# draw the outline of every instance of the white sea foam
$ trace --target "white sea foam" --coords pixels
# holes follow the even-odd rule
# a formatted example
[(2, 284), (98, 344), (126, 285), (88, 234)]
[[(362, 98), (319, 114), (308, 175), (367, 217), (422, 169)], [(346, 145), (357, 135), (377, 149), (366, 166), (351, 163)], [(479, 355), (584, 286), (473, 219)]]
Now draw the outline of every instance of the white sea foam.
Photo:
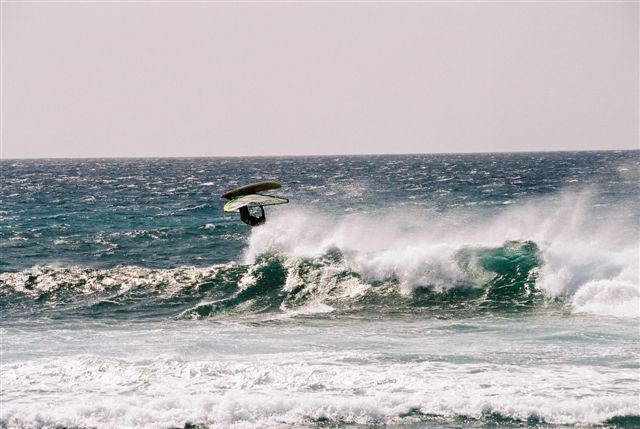
[(630, 282), (606, 280), (597, 280), (588, 282), (577, 291), (572, 300), (576, 312), (583, 312), (604, 315), (615, 315), (625, 317), (640, 317), (640, 291), (637, 284)]
[[(392, 276), (400, 281), (402, 291), (408, 293), (418, 286), (430, 285), (438, 289), (450, 288), (461, 282), (475, 283), (468, 273), (463, 273), (455, 260), (456, 253), (464, 247), (498, 247), (511, 240), (532, 241), (538, 245), (543, 259), (537, 286), (551, 297), (565, 297), (574, 302), (576, 311), (586, 311), (622, 317), (638, 317), (639, 273), (639, 231), (636, 214), (623, 212), (629, 207), (596, 208), (594, 191), (585, 191), (578, 193), (567, 193), (510, 205), (498, 212), (448, 212), (444, 215), (416, 209), (407, 209), (400, 214), (379, 212), (365, 217), (354, 213), (337, 218), (300, 208), (277, 213), (266, 225), (253, 231), (245, 255), (245, 262), (252, 263), (259, 254), (269, 251), (279, 252), (290, 258), (320, 258), (333, 248), (339, 249), (344, 257), (345, 267), (363, 275), (366, 281), (383, 280)], [(598, 299), (606, 299), (606, 304), (599, 304)]]
[(230, 266), (227, 264), (208, 267), (183, 267), (172, 269), (155, 269), (133, 266), (123, 266), (106, 269), (95, 269), (83, 267), (34, 267), (28, 270), (14, 273), (8, 272), (0, 273), (0, 284), (13, 290), (31, 296), (36, 297), (43, 293), (54, 293), (62, 289), (73, 287), (73, 292), (77, 294), (91, 294), (107, 290), (116, 289), (119, 294), (135, 288), (162, 289), (167, 294), (173, 293), (188, 285), (193, 285), (212, 277), (220, 270)]
[[(463, 365), (443, 362), (390, 362), (383, 365), (346, 364), (350, 361), (366, 360), (371, 351), (347, 353), (306, 353), (263, 355), (256, 361), (236, 360), (185, 360), (175, 357), (138, 360), (105, 358), (89, 355), (61, 358), (51, 358), (2, 366), (5, 401), (2, 419), (8, 427), (31, 427), (56, 426), (110, 428), (154, 428), (181, 427), (188, 421), (214, 428), (274, 428), (284, 424), (296, 426), (317, 419), (358, 424), (391, 424), (401, 422), (403, 414), (413, 411), (445, 417), (466, 416), (478, 419), (495, 412), (507, 417), (522, 420), (535, 417), (554, 424), (598, 424), (614, 416), (638, 414), (640, 409), (630, 381), (614, 390), (610, 389), (611, 376), (606, 372), (577, 366), (551, 365), (544, 367), (497, 366), (488, 363)], [(621, 370), (618, 378), (633, 380), (635, 371)], [(29, 401), (17, 400), (22, 395), (28, 395)]]

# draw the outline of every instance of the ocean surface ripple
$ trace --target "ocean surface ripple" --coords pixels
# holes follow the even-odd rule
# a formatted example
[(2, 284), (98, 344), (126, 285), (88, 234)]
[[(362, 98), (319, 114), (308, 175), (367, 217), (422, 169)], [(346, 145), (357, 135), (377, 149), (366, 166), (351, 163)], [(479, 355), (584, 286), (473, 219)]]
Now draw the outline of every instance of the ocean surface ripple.
[[(399, 427), (640, 427), (640, 279), (640, 151), (566, 153), (248, 158), (44, 160), (3, 160), (0, 217), (0, 314), (2, 343), (0, 428), (162, 428)], [(259, 180), (277, 180), (284, 186), (275, 193), (290, 198), (289, 205), (267, 207), (267, 224), (252, 229), (222, 210), (221, 192)]]

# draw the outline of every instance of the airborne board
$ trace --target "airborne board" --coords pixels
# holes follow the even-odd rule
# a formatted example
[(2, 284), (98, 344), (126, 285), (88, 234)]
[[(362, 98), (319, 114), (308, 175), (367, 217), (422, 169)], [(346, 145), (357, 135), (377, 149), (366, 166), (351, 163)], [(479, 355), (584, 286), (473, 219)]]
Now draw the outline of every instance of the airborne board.
[(247, 195), (252, 194), (263, 191), (277, 189), (281, 187), (279, 183), (271, 181), (264, 181), (250, 184), (234, 189), (222, 195), (222, 198), (228, 199), (230, 200), (238, 197)]
[(224, 205), (224, 212), (230, 212), (235, 211), (245, 206), (250, 207), (263, 206), (270, 205), (285, 204), (289, 202), (287, 198), (271, 196), (259, 194), (251, 194), (247, 195), (243, 195), (228, 202)]

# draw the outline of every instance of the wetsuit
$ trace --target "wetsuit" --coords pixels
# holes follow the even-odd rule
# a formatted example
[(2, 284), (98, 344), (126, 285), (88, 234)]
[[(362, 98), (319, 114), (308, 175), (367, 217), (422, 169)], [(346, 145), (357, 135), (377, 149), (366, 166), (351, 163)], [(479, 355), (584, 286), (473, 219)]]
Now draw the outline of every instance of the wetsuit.
[(262, 206), (259, 206), (261, 211), (261, 216), (259, 217), (252, 216), (247, 205), (239, 209), (241, 220), (245, 223), (251, 226), (256, 226), (264, 224), (266, 220), (264, 210)]

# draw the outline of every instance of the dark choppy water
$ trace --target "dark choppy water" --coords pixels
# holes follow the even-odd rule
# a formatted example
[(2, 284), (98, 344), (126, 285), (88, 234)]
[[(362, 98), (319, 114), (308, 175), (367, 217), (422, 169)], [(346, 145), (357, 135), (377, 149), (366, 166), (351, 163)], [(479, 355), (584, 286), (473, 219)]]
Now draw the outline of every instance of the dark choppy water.
[[(2, 324), (2, 401), (0, 427), (213, 427), (362, 427), (386, 425), (399, 428), (444, 427), (592, 426), (640, 427), (640, 290), (638, 272), (640, 223), (639, 180), (640, 151), (567, 153), (223, 159), (42, 160), (1, 160), (0, 263), (0, 320)], [(267, 225), (252, 229), (222, 210), (221, 193), (243, 183), (278, 179), (291, 204), (267, 208)]]

